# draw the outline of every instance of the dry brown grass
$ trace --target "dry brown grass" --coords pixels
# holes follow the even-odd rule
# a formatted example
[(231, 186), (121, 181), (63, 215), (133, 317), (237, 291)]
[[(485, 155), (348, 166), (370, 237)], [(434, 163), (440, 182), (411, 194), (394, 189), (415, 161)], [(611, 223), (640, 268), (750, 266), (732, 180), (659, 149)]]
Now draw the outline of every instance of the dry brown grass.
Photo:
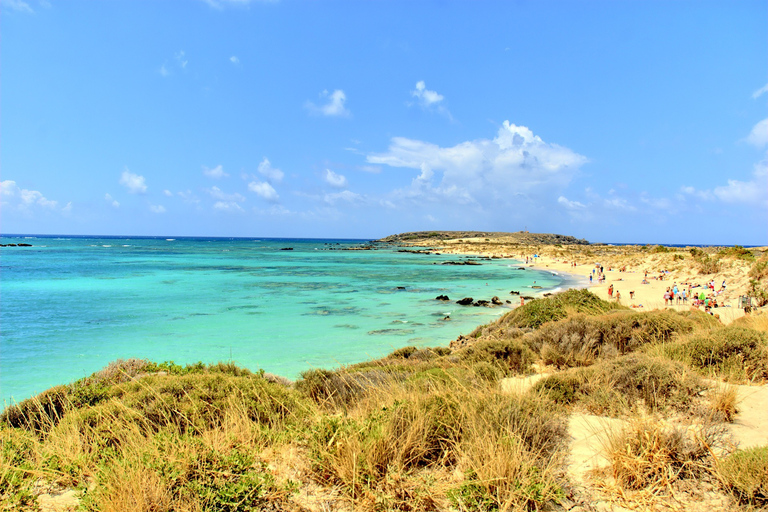
[(640, 418), (630, 423), (623, 429), (609, 433), (606, 437), (603, 448), (611, 464), (612, 475), (621, 486), (627, 489), (668, 489), (674, 481), (689, 478), (696, 478), (713, 470), (712, 451), (723, 443), (724, 429), (714, 424), (695, 427), (671, 426), (664, 425), (656, 419)]

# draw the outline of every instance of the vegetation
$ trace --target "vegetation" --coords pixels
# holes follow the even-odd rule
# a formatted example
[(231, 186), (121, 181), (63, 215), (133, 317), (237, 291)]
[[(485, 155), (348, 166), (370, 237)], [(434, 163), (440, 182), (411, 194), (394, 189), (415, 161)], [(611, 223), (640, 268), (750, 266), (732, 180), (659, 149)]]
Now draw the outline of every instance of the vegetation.
[[(626, 426), (603, 438), (610, 474), (625, 493), (644, 489), (660, 497), (678, 482), (709, 477), (746, 506), (764, 507), (768, 485), (766, 448), (729, 453), (723, 426), (733, 419), (739, 405), (732, 387), (714, 387), (702, 377), (739, 382), (768, 381), (768, 320), (758, 315), (724, 327), (710, 315), (669, 311), (638, 313), (601, 300), (587, 291), (571, 291), (532, 301), (472, 333), (461, 349), (403, 347), (380, 359), (332, 370), (311, 370), (295, 383), (261, 372), (251, 372), (230, 363), (181, 365), (132, 359), (113, 363), (93, 375), (66, 386), (58, 386), (7, 409), (0, 416), (0, 499), (6, 509), (36, 510), (41, 485), (79, 490), (81, 510), (306, 510), (310, 509), (401, 510), (544, 510), (573, 498), (573, 484), (565, 472), (568, 415), (579, 411), (628, 420)], [(500, 379), (529, 375), (545, 367), (550, 374), (526, 392), (506, 393)], [(688, 418), (680, 427), (658, 420), (662, 416)]]

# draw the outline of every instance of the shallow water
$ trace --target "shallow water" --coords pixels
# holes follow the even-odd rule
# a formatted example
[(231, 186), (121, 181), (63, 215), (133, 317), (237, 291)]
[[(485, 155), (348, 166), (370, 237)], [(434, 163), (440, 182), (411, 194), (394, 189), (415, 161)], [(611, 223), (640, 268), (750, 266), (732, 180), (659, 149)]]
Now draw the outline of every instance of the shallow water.
[[(506, 308), (461, 307), (453, 301), (466, 296), (483, 299), (519, 300), (509, 290), (533, 295), (567, 285), (564, 277), (545, 272), (518, 270), (515, 260), (483, 260), (481, 265), (439, 265), (444, 261), (465, 259), (459, 256), (400, 253), (392, 249), (353, 251), (339, 249), (360, 246), (360, 241), (287, 239), (23, 238), (2, 237), (2, 244), (25, 242), (34, 246), (0, 248), (0, 402), (18, 401), (51, 387), (89, 375), (115, 359), (135, 357), (180, 363), (231, 361), (253, 370), (262, 369), (291, 378), (310, 368), (328, 368), (382, 356), (402, 346), (446, 346), (451, 340), (505, 312)], [(435, 301), (439, 294), (449, 295), (451, 302)], [(534, 280), (541, 290), (530, 290)]]

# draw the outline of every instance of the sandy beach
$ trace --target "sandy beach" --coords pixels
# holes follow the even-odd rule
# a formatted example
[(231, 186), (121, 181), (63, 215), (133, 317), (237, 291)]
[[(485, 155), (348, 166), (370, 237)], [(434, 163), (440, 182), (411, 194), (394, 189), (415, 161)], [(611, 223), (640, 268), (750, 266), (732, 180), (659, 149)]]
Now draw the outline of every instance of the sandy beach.
[[(711, 307), (711, 313), (727, 324), (744, 315), (744, 309), (739, 306), (739, 297), (749, 295), (749, 273), (751, 262), (743, 259), (727, 257), (720, 258), (718, 272), (701, 274), (698, 261), (692, 256), (691, 247), (665, 248), (663, 253), (646, 246), (584, 245), (527, 245), (509, 237), (493, 237), (445, 239), (434, 245), (428, 244), (431, 240), (414, 240), (409, 244), (429, 246), (436, 251), (452, 254), (469, 254), (490, 257), (516, 258), (523, 267), (571, 275), (587, 283), (590, 290), (601, 298), (617, 301), (626, 306), (642, 311), (670, 308), (677, 310), (696, 308), (704, 310), (704, 306), (695, 306), (690, 296), (704, 292), (706, 297), (717, 300), (717, 307)], [(664, 293), (676, 286), (679, 291), (686, 289), (687, 302), (675, 300), (665, 304)], [(706, 287), (710, 282), (714, 283), (714, 292)], [(715, 254), (721, 248), (707, 248)], [(602, 266), (604, 280), (598, 280)]]

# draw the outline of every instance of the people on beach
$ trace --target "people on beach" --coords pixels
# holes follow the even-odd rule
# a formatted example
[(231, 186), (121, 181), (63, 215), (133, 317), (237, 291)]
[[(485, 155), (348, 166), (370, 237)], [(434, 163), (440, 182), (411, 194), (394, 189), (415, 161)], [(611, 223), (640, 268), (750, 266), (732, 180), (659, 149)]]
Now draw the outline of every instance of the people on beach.
[(608, 289), (608, 294), (610, 299), (613, 295), (613, 291), (614, 289), (613, 284), (611, 284)]

